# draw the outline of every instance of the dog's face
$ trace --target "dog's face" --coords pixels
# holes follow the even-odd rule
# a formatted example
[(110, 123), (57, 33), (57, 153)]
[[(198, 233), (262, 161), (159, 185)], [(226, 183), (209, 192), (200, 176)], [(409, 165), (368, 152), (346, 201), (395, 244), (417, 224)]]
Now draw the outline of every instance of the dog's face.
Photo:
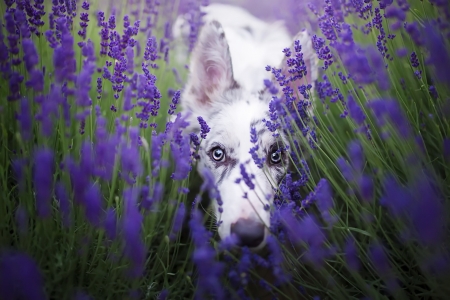
[[(273, 200), (274, 190), (287, 171), (289, 159), (287, 154), (282, 150), (287, 143), (287, 139), (281, 131), (276, 138), (266, 127), (264, 120), (269, 120), (269, 103), (272, 97), (268, 92), (251, 93), (235, 81), (229, 49), (223, 29), (218, 22), (212, 21), (204, 25), (195, 48), (192, 53), (189, 79), (182, 96), (183, 110), (191, 115), (189, 130), (199, 133), (200, 129), (196, 119), (200, 115), (212, 129), (202, 143), (198, 153), (200, 157), (198, 164), (199, 169), (207, 168), (213, 176), (223, 203), (220, 207), (215, 200), (212, 204), (219, 223), (218, 232), (222, 240), (234, 234), (239, 245), (255, 249), (264, 247), (270, 224), (270, 207)], [(256, 165), (249, 150), (258, 144), (257, 156), (265, 160), (261, 169)], [(243, 168), (252, 181), (248, 185), (243, 179)], [(251, 142), (251, 129), (257, 136), (257, 144)]]

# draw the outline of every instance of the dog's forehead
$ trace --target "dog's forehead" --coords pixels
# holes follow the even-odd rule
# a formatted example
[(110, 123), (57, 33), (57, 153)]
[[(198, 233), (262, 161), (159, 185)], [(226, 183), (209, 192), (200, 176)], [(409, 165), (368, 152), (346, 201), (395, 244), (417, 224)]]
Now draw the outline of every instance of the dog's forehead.
[(237, 99), (219, 107), (210, 114), (208, 125), (212, 128), (208, 136), (211, 140), (219, 141), (226, 146), (237, 148), (237, 147), (250, 145), (250, 131), (252, 127), (256, 129), (258, 139), (270, 140), (272, 136), (268, 131), (263, 120), (269, 119), (268, 107), (267, 102), (261, 101), (256, 94), (243, 94), (240, 99)]

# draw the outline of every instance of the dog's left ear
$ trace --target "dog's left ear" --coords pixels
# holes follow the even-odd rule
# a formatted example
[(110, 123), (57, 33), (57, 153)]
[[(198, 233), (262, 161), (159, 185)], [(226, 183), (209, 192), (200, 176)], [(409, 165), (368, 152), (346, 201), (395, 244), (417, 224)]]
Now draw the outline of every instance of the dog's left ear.
[(196, 45), (192, 53), (189, 78), (185, 89), (186, 97), (183, 97), (184, 104), (192, 109), (199, 106), (205, 108), (211, 106), (212, 102), (220, 99), (220, 94), (226, 90), (236, 85), (233, 75), (232, 63), (228, 45), (223, 28), (218, 21), (211, 21), (204, 25), (202, 29)]

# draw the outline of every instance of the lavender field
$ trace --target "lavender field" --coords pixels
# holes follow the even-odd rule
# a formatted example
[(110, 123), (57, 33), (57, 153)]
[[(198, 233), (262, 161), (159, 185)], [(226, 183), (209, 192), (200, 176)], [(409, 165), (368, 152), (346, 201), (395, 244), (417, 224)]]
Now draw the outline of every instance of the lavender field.
[[(276, 91), (268, 109), (267, 131), (287, 133), (290, 170), (276, 188), (276, 195), (271, 207), (271, 233), (265, 251), (235, 250), (228, 240), (218, 239), (217, 224), (205, 202), (222, 201), (215, 182), (204, 173), (204, 180), (196, 171), (198, 149), (207, 138), (210, 127), (200, 116), (201, 132), (189, 134), (184, 130), (189, 125), (179, 112), (182, 92), (188, 75), (189, 56), (197, 40), (203, 21), (202, 8), (211, 4), (209, 0), (51, 0), (0, 0), (0, 300), (90, 299), (448, 299), (450, 284), (450, 4), (444, 0), (351, 0), (211, 1), (239, 5), (266, 21), (284, 20), (292, 36), (305, 27), (311, 33), (313, 47), (319, 59), (319, 75), (314, 87), (303, 85), (296, 90), (284, 88), (307, 74), (301, 47), (278, 50), (290, 57), (291, 75), (283, 75), (277, 66), (266, 66), (267, 87)], [(186, 14), (189, 25), (185, 38), (174, 38), (172, 27), (179, 14)], [(242, 181), (252, 186), (252, 175), (242, 171)], [(313, 118), (308, 112), (309, 103), (314, 103)], [(256, 133), (248, 131), (248, 140), (254, 141)]]

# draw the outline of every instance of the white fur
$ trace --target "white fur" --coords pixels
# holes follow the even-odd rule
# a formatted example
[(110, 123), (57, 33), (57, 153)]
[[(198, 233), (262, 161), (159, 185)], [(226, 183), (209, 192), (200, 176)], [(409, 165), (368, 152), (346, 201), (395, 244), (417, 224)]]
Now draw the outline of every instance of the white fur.
[[(222, 240), (230, 235), (230, 226), (241, 218), (258, 220), (266, 225), (266, 238), (270, 224), (270, 211), (264, 210), (264, 205), (273, 203), (274, 188), (287, 170), (288, 158), (286, 154), (281, 164), (273, 166), (267, 162), (261, 170), (255, 165), (249, 152), (250, 148), (254, 146), (250, 141), (251, 124), (254, 124), (258, 134), (259, 156), (268, 159), (270, 147), (279, 142), (288, 143), (282, 132), (278, 140), (267, 129), (262, 119), (268, 119), (268, 104), (272, 97), (264, 90), (263, 80), (272, 76), (265, 69), (266, 64), (275, 67), (280, 66), (284, 56), (281, 50), (292, 45), (293, 40), (281, 21), (270, 24), (256, 18), (241, 8), (219, 4), (214, 4), (205, 8), (205, 24), (201, 32), (196, 46), (191, 55), (190, 74), (181, 99), (182, 109), (191, 116), (189, 130), (197, 133), (200, 129), (196, 118), (201, 115), (212, 129), (202, 143), (199, 152), (200, 157), (198, 165), (199, 169), (208, 168), (214, 176), (223, 201), (223, 213), (220, 215), (217, 203), (213, 203), (217, 219), (223, 222), (217, 230)], [(311, 67), (308, 84), (317, 78), (317, 60), (311, 45), (311, 41), (306, 31), (301, 31), (295, 38), (301, 41), (304, 57)], [(255, 190), (251, 190), (242, 182), (235, 184), (236, 179), (241, 178), (240, 164), (245, 164), (247, 172), (254, 175)], [(226, 154), (226, 160), (220, 164), (214, 162), (209, 151), (220, 144)], [(179, 17), (174, 26), (174, 36), (179, 38), (186, 35), (185, 18)], [(256, 249), (265, 246), (265, 239), (260, 245)], [(245, 192), (249, 197), (243, 198)]]

